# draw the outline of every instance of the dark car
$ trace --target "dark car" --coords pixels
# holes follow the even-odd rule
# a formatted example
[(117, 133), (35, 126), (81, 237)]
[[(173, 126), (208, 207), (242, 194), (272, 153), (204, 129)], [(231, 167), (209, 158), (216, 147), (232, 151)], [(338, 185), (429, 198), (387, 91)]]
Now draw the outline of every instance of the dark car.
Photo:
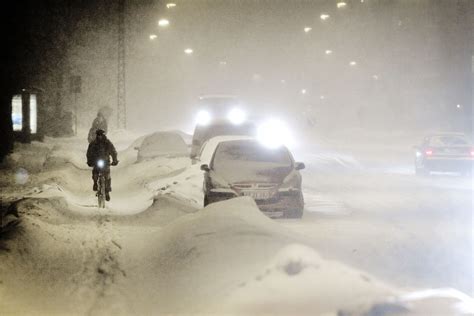
[(304, 201), (301, 188), (302, 178), (299, 170), (306, 166), (302, 163), (295, 162), (289, 150), (284, 146), (271, 149), (264, 146), (257, 140), (251, 138), (238, 140), (226, 140), (219, 142), (216, 146), (209, 165), (205, 164), (201, 165), (201, 170), (205, 171), (203, 190), (204, 190), (204, 205), (240, 196), (251, 196), (263, 212), (272, 217), (277, 216), (283, 216), (293, 218), (301, 218), (303, 213)]
[(464, 134), (459, 134), (452, 133), (448, 134), (438, 134), (425, 137), (421, 145), (415, 147), (415, 170), (417, 175), (427, 175), (431, 172), (457, 172), (468, 175), (472, 174), (472, 170), (474, 158), (474, 149), (472, 144)]

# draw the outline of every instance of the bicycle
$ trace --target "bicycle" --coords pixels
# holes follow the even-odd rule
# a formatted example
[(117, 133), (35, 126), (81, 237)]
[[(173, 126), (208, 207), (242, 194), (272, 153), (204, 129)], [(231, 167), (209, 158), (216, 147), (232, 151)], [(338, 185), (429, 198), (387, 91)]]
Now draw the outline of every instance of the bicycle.
[(106, 166), (106, 162), (105, 161), (101, 159), (97, 161), (98, 176), (97, 185), (97, 191), (96, 195), (98, 199), (98, 207), (101, 208), (105, 208), (106, 185), (106, 181), (105, 175), (103, 171), (104, 170)]

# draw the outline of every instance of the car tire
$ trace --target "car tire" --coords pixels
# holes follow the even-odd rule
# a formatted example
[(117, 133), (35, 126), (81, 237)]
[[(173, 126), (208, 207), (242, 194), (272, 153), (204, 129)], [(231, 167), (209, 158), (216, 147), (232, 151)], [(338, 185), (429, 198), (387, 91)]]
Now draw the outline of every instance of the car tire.
[(303, 216), (304, 202), (303, 194), (300, 192), (298, 196), (295, 200), (295, 202), (292, 208), (291, 209), (286, 211), (284, 215), (287, 218), (300, 218)]

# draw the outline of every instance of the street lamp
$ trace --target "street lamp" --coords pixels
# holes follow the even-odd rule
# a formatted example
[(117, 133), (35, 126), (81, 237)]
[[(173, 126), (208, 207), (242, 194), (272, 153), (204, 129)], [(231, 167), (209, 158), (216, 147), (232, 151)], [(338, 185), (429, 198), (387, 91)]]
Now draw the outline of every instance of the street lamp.
[(340, 9), (345, 8), (347, 5), (347, 3), (342, 1), (337, 3), (337, 8)]
[(327, 55), (331, 55), (333, 51), (329, 49), (328, 49), (326, 50), (325, 51), (326, 56)]
[(357, 62), (356, 61), (352, 61), (348, 64), (351, 66), (356, 66), (357, 64)]
[(375, 74), (371, 77), (375, 80), (378, 80), (379, 78), (379, 76)]
[(324, 21), (330, 18), (330, 15), (325, 13), (324, 13), (320, 15), (320, 19)]
[(302, 93), (303, 95), (307, 93), (307, 90), (306, 89), (302, 89), (301, 91), (301, 95)]
[(184, 50), (185, 54), (189, 55), (193, 54), (193, 49), (189, 48), (187, 48)]
[(176, 4), (174, 3), (168, 3), (166, 6), (168, 9), (176, 7)]
[(150, 34), (149, 37), (149, 39), (153, 41), (154, 40), (158, 37), (157, 36), (156, 34)]
[(313, 29), (310, 27), (305, 27), (304, 30), (305, 33), (307, 33), (311, 31)]
[(165, 27), (169, 25), (170, 24), (169, 20), (165, 19), (161, 19), (158, 21), (158, 25), (161, 27)]
[(457, 104), (456, 107), (459, 109), (462, 107), (461, 104)]

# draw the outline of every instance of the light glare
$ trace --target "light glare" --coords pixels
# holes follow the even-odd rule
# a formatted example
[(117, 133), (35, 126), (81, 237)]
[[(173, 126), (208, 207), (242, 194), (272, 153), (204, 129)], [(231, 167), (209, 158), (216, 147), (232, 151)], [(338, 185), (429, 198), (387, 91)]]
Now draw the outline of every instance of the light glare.
[(157, 36), (156, 34), (153, 34), (149, 35), (149, 37), (150, 40), (154, 40), (158, 37)]
[(307, 33), (311, 31), (313, 29), (310, 27), (305, 27), (304, 30), (305, 33)]
[(209, 112), (204, 110), (200, 110), (197, 115), (196, 122), (198, 125), (207, 125), (209, 124), (211, 120), (211, 116)]
[(189, 55), (193, 53), (193, 49), (189, 48), (188, 48), (184, 50), (185, 53)]
[(328, 55), (332, 54), (333, 51), (329, 49), (325, 51), (325, 54)]
[(158, 25), (161, 27), (165, 27), (169, 25), (170, 24), (169, 20), (165, 19), (161, 19), (158, 21)]
[(273, 149), (280, 147), (284, 145), (288, 145), (291, 141), (291, 137), (289, 129), (285, 123), (281, 121), (276, 119), (271, 120), (267, 121), (260, 125), (257, 130), (257, 140), (261, 143), (266, 147)]
[(246, 119), (246, 115), (245, 112), (238, 108), (234, 108), (229, 112), (227, 117), (229, 121), (233, 124), (238, 125), (242, 124)]
[(326, 20), (330, 18), (330, 15), (328, 14), (321, 14), (320, 16), (321, 20), (325, 21)]
[(176, 4), (174, 3), (168, 3), (166, 6), (168, 9), (176, 7)]
[(338, 3), (337, 4), (337, 8), (344, 8), (348, 5), (347, 4), (346, 2), (340, 2)]
[(97, 161), (97, 165), (99, 168), (103, 168), (105, 165), (105, 164), (104, 160), (101, 159)]

